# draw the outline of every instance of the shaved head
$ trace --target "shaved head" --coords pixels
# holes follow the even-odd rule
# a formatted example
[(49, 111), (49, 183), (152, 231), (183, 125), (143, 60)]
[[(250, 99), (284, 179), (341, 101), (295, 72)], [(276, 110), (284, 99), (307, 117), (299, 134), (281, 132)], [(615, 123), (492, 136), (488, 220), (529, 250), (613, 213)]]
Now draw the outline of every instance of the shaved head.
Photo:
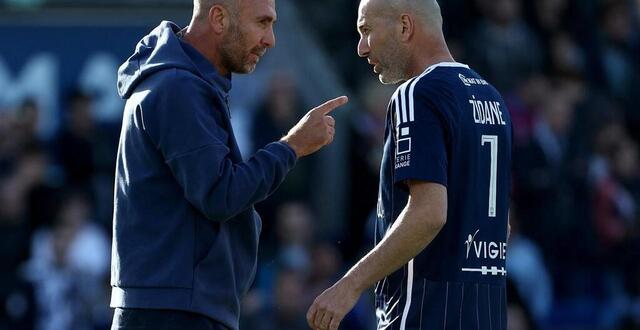
[(237, 16), (239, 12), (239, 4), (240, 0), (194, 0), (194, 8), (193, 15), (195, 19), (200, 20), (206, 20), (207, 17), (211, 8), (216, 5), (219, 5), (225, 8), (232, 16)]
[(442, 26), (443, 21), (440, 7), (436, 0), (361, 0), (358, 13), (357, 28), (360, 35), (360, 40), (358, 44), (358, 55), (367, 58), (369, 63), (373, 66), (373, 71), (378, 74), (381, 82), (386, 84), (404, 81), (424, 70), (426, 64), (431, 63), (435, 60), (452, 59), (444, 38)]
[(361, 4), (368, 2), (372, 12), (371, 14), (389, 18), (396, 18), (400, 15), (406, 13), (411, 13), (420, 22), (430, 29), (442, 29), (442, 17), (440, 7), (436, 0), (366, 0), (361, 2)]
[(192, 20), (185, 34), (185, 39), (205, 55), (221, 74), (240, 73), (249, 73), (254, 70), (258, 62), (268, 49), (273, 47), (275, 43), (275, 36), (273, 32), (273, 26), (277, 18), (275, 8), (275, 0), (194, 0)]

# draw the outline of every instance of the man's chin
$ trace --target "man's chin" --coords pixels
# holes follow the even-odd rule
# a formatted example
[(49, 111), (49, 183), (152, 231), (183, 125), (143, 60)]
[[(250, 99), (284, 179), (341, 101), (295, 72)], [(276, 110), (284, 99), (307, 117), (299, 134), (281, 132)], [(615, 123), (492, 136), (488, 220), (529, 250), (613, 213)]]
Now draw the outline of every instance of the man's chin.
[(381, 83), (386, 85), (391, 84), (396, 84), (404, 80), (402, 80), (402, 79), (388, 76), (383, 73), (379, 73), (378, 78)]
[(247, 74), (251, 73), (256, 69), (257, 63), (250, 63), (252, 64), (247, 64), (238, 69), (234, 70), (234, 73), (239, 74)]
[(251, 72), (255, 71), (256, 67), (257, 67), (257, 63), (253, 64), (250, 64), (246, 66), (245, 65), (246, 73), (253, 73)]

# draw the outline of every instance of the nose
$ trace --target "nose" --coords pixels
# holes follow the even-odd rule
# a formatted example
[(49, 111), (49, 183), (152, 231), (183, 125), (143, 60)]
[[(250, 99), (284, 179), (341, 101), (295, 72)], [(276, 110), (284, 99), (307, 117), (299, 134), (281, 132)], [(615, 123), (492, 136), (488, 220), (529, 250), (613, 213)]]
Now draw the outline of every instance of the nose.
[(357, 48), (357, 52), (360, 57), (367, 57), (370, 51), (369, 45), (367, 40), (361, 36), (359, 40)]
[(273, 48), (275, 45), (275, 34), (273, 30), (273, 24), (268, 30), (262, 41), (263, 45), (267, 48)]

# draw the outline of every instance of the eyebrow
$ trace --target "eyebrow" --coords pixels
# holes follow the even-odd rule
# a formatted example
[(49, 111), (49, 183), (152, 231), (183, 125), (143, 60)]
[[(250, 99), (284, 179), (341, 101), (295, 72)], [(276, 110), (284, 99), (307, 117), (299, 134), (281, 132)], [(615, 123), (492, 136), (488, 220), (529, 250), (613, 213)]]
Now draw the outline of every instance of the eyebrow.
[(258, 21), (267, 20), (270, 22), (275, 22), (277, 18), (273, 16), (269, 15), (262, 15), (264, 16), (259, 16), (257, 19)]
[(363, 22), (358, 22), (357, 25), (357, 30), (362, 32), (362, 31), (366, 26), (367, 28), (367, 24)]

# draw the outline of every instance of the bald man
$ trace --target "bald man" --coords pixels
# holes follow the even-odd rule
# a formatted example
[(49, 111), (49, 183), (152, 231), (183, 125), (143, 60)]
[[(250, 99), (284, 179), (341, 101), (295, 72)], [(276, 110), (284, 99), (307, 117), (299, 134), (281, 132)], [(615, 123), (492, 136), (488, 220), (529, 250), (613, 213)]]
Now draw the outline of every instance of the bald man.
[(383, 84), (401, 83), (389, 103), (377, 209), (377, 245), (341, 278), (337, 283), (317, 297), (307, 313), (308, 324), (314, 329), (337, 329), (341, 321), (354, 305), (364, 290), (375, 285), (378, 329), (394, 330), (441, 329), (506, 329), (506, 275), (505, 266), (508, 225), (512, 131), (509, 113), (502, 98), (495, 88), (466, 65), (453, 61), (443, 35), (440, 8), (435, 0), (361, 0), (357, 25), (361, 37), (358, 46), (358, 55), (367, 59)]
[(312, 110), (279, 141), (269, 144), (244, 161), (239, 151), (230, 122), (228, 96), (231, 86), (231, 73), (251, 73), (267, 50), (276, 44), (272, 26), (276, 20), (274, 0), (195, 0), (192, 21), (184, 30), (170, 22), (163, 22), (140, 41), (134, 53), (119, 69), (118, 88), (120, 95), (126, 100), (117, 161), (113, 230), (111, 307), (116, 308), (111, 329), (238, 329), (240, 302), (254, 279), (261, 220), (252, 205), (273, 193), (299, 158), (313, 153), (333, 140), (335, 120), (328, 113), (347, 101), (344, 97), (334, 99)]

